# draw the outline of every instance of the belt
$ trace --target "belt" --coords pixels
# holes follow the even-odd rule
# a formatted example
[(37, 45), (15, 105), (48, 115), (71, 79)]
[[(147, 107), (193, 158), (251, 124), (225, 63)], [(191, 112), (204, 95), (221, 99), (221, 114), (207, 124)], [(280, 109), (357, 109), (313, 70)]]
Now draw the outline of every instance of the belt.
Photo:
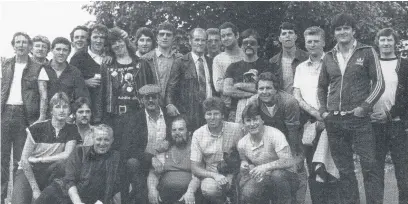
[(118, 105), (118, 111), (119, 115), (129, 112), (132, 110), (138, 110), (138, 108), (133, 105), (132, 106), (128, 105)]
[(333, 111), (333, 115), (337, 116), (338, 115), (343, 116), (347, 115), (351, 115), (353, 113), (349, 111)]

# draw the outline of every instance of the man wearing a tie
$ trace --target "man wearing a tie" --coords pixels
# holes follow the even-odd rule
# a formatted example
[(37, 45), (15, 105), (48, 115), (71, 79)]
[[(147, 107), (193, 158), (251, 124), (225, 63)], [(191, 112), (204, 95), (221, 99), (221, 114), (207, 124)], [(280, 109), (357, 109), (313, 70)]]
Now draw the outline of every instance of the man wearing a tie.
[(190, 33), (190, 43), (192, 48), (191, 52), (176, 60), (170, 74), (170, 78), (167, 86), (166, 95), (167, 112), (172, 116), (182, 113), (186, 115), (188, 122), (188, 127), (189, 131), (193, 131), (201, 126), (205, 123), (202, 102), (207, 98), (212, 97), (213, 92), (212, 87), (211, 66), (208, 62), (208, 58), (204, 55), (205, 53), (206, 42), (207, 36), (205, 30), (201, 28), (194, 28)]

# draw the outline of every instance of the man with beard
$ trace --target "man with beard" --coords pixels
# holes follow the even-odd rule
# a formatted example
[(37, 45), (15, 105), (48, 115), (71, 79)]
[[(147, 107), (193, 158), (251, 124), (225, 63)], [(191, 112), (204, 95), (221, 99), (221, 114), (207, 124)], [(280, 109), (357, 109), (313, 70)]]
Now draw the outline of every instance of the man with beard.
[(213, 81), (215, 90), (221, 97), (225, 103), (227, 108), (226, 113), (226, 118), (230, 121), (235, 121), (235, 112), (232, 112), (230, 117), (231, 102), (231, 98), (223, 94), (224, 79), (225, 73), (229, 65), (232, 63), (240, 61), (244, 58), (244, 54), (238, 45), (239, 32), (237, 27), (233, 24), (229, 22), (225, 22), (219, 27), (221, 36), (221, 41), (225, 49), (225, 50), (215, 57), (213, 61)]
[(50, 50), (51, 45), (50, 42), (47, 37), (39, 35), (37, 36), (35, 36), (32, 40), (33, 42), (33, 46), (31, 51), (32, 53), (32, 59), (36, 62), (40, 64), (44, 65), (48, 63), (48, 59), (46, 58)]
[(342, 13), (337, 15), (333, 18), (331, 23), (337, 43), (334, 48), (325, 55), (320, 73), (318, 87), (318, 96), (320, 107), (319, 112), (324, 120), (329, 140), (330, 149), (336, 166), (339, 170), (340, 176), (339, 186), (343, 201), (343, 203), (360, 203), (359, 194), (359, 189), (356, 177), (353, 155), (354, 152), (360, 156), (360, 162), (364, 179), (364, 183), (367, 203), (378, 203), (382, 200), (381, 193), (377, 191), (381, 190), (379, 176), (374, 170), (376, 165), (375, 156), (375, 140), (369, 114), (373, 106), (379, 99), (383, 93), (385, 88), (383, 76), (377, 54), (373, 47), (359, 43), (354, 37), (356, 30), (356, 20), (349, 14)]
[(91, 118), (92, 113), (91, 115), (90, 103), (89, 99), (82, 97), (80, 97), (73, 103), (72, 107), (74, 115), (75, 123), (78, 129), (78, 131), (81, 137), (77, 144), (84, 146), (90, 146), (93, 144), (92, 137), (94, 133), (94, 128), (95, 127), (90, 124)]
[(141, 57), (152, 50), (155, 46), (154, 35), (150, 28), (144, 27), (142, 27), (138, 29), (137, 30), (134, 37), (135, 37), (135, 43), (137, 48), (136, 55), (136, 56), (140, 58)]
[(218, 28), (209, 28), (206, 30), (207, 36), (207, 54), (206, 56), (211, 59), (211, 62), (221, 51), (221, 39), (220, 32)]
[(13, 147), (13, 154), (14, 172), (17, 167), (17, 163), (20, 159), (26, 137), (25, 128), (32, 124), (46, 120), (47, 106), (47, 82), (49, 79), (46, 73), (39, 64), (34, 62), (29, 56), (29, 52), (32, 46), (31, 38), (25, 33), (18, 32), (13, 35), (11, 43), (16, 53), (15, 57), (5, 60), (1, 65), (2, 70), (0, 75), (1, 81), (1, 203), (3, 203), (6, 196), (9, 177), (9, 172), (11, 148)]
[(293, 81), (297, 66), (308, 58), (308, 53), (296, 47), (295, 43), (297, 39), (297, 36), (295, 27), (292, 23), (284, 22), (280, 25), (280, 29), (279, 41), (282, 45), (282, 49), (279, 53), (272, 57), (269, 61), (273, 66), (276, 75), (278, 76), (280, 88), (290, 94), (292, 94), (293, 90)]
[(305, 199), (307, 184), (307, 177), (306, 170), (304, 166), (304, 159), (303, 148), (301, 139), (299, 115), (300, 115), (300, 108), (295, 98), (286, 92), (278, 88), (279, 81), (277, 76), (270, 72), (265, 72), (259, 75), (259, 79), (257, 83), (257, 94), (249, 98), (249, 103), (255, 103), (259, 108), (260, 115), (266, 126), (267, 125), (276, 128), (284, 134), (290, 147), (293, 159), (295, 164), (294, 171), (298, 176), (299, 182), (300, 183), (298, 187), (294, 189), (295, 194), (291, 195), (296, 198), (296, 203), (303, 203)]
[(66, 60), (70, 52), (71, 48), (71, 44), (69, 40), (63, 37), (58, 37), (53, 40), (51, 45), (51, 49), (53, 54), (53, 58), (47, 66), (45, 66), (45, 70), (49, 78), (47, 86), (47, 93), (51, 96), (56, 93), (61, 91), (66, 93), (70, 100), (70, 104), (74, 102), (77, 98), (81, 97), (85, 97), (89, 99), (89, 93), (84, 80), (80, 71), (75, 67), (69, 64)]
[(241, 33), (239, 40), (240, 45), (241, 43), (241, 48), (244, 53), (244, 59), (240, 61), (231, 64), (228, 67), (225, 74), (223, 95), (231, 97), (231, 111), (236, 111), (236, 115), (235, 122), (241, 122), (241, 115), (242, 111), (246, 104), (248, 98), (254, 95), (256, 92), (255, 84), (259, 73), (259, 74), (263, 72), (270, 66), (268, 62), (258, 57), (258, 50), (260, 46), (260, 39), (259, 35), (254, 29), (248, 29)]
[(205, 49), (207, 36), (205, 30), (201, 28), (195, 28), (190, 33), (190, 43), (192, 48), (191, 52), (176, 60), (172, 69), (167, 87), (166, 96), (167, 110), (174, 115), (174, 113), (180, 113), (185, 115), (190, 124), (188, 128), (192, 130), (195, 130), (204, 124), (204, 115), (202, 107), (202, 102), (207, 98), (211, 97), (213, 92), (211, 84), (212, 84), (211, 77), (211, 67), (208, 63), (209, 59), (205, 57)]
[(133, 191), (130, 194), (130, 200), (124, 200), (123, 203), (132, 203), (143, 204), (147, 203), (147, 191), (146, 180), (150, 168), (152, 167), (157, 171), (163, 171), (164, 155), (157, 155), (160, 153), (167, 151), (169, 143), (166, 139), (166, 133), (167, 127), (163, 112), (159, 105), (161, 91), (159, 86), (155, 84), (148, 84), (140, 88), (139, 92), (142, 97), (142, 101), (145, 108), (137, 112), (130, 112), (125, 114), (123, 121), (127, 121), (126, 123), (122, 123), (123, 134), (120, 143), (120, 150), (122, 159), (126, 166), (126, 172), (123, 178), (123, 187), (122, 194), (129, 194), (129, 182), (131, 183)]
[[(182, 55), (176, 53), (176, 50), (172, 50), (172, 46), (174, 42), (176, 31), (174, 25), (168, 22), (164, 22), (159, 25), (157, 29), (157, 48), (156, 48), (145, 54), (141, 59), (146, 60), (148, 68), (154, 72), (155, 83), (159, 85), (161, 89), (160, 100), (160, 105), (164, 106), (165, 102), (165, 94), (167, 85), (170, 77), (170, 73), (174, 63), (176, 59), (182, 56)], [(175, 115), (180, 113), (170, 113), (170, 115)]]
[(70, 61), (70, 65), (77, 67), (81, 72), (86, 84), (90, 94), (90, 99), (92, 104), (91, 108), (93, 116), (92, 122), (97, 123), (101, 122), (99, 103), (101, 97), (101, 74), (102, 72), (101, 67), (103, 60), (106, 55), (104, 48), (107, 42), (108, 28), (101, 24), (95, 24), (89, 31), (89, 38), (88, 36), (89, 48), (87, 49), (83, 49), (79, 51), (72, 57)]
[(214, 204), (222, 204), (226, 201), (227, 197), (226, 195), (232, 184), (232, 172), (228, 172), (224, 175), (220, 173), (217, 167), (224, 159), (224, 154), (231, 154), (238, 141), (243, 136), (243, 132), (239, 124), (225, 121), (224, 120), (225, 103), (219, 98), (214, 97), (206, 99), (203, 103), (204, 115), (207, 124), (199, 128), (193, 133), (191, 147), (191, 154), (190, 158), (192, 171), (195, 176), (201, 178), (201, 190), (205, 199)]
[(170, 145), (169, 150), (159, 154), (163, 154), (165, 158), (162, 171), (157, 171), (154, 169), (150, 169), (149, 175), (147, 179), (148, 180), (147, 184), (149, 192), (149, 201), (151, 204), (168, 203), (173, 203), (179, 201), (188, 204), (194, 204), (196, 201), (196, 195), (201, 181), (191, 173), (191, 163), (187, 155), (190, 155), (191, 150), (190, 133), (187, 128), (186, 120), (181, 116), (177, 116), (171, 121), (170, 134)]

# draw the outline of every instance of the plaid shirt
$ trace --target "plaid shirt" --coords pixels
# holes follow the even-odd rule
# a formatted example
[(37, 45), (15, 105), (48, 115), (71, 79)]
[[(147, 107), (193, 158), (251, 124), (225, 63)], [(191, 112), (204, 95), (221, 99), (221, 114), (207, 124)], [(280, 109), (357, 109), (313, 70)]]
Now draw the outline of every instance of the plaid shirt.
[(233, 146), (236, 146), (238, 142), (243, 136), (243, 131), (238, 123), (227, 122), (223, 122), (223, 128), (220, 136), (216, 136), (211, 134), (209, 130), (207, 125), (202, 126), (193, 133), (191, 148), (191, 153), (190, 160), (196, 162), (204, 162), (207, 170), (214, 172), (217, 172), (217, 164), (223, 160), (223, 152), (229, 152)]
[(157, 121), (150, 117), (150, 116), (146, 110), (146, 117), (148, 133), (148, 142), (145, 151), (154, 155), (157, 155), (156, 146), (159, 142), (160, 143), (165, 140), (166, 136), (166, 124), (165, 122), (163, 113), (161, 109), (160, 108), (160, 113), (158, 118)]

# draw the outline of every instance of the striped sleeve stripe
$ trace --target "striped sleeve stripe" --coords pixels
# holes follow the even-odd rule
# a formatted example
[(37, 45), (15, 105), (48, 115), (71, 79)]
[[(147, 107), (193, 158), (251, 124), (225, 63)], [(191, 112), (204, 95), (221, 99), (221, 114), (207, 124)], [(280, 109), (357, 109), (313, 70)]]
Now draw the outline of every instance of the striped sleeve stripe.
[(371, 48), (371, 49), (373, 53), (376, 69), (377, 78), (377, 82), (376, 86), (370, 95), (366, 100), (367, 103), (371, 104), (378, 95), (380, 92), (381, 88), (383, 84), (382, 75), (380, 64), (377, 55), (376, 57), (376, 53), (374, 49), (375, 48)]

